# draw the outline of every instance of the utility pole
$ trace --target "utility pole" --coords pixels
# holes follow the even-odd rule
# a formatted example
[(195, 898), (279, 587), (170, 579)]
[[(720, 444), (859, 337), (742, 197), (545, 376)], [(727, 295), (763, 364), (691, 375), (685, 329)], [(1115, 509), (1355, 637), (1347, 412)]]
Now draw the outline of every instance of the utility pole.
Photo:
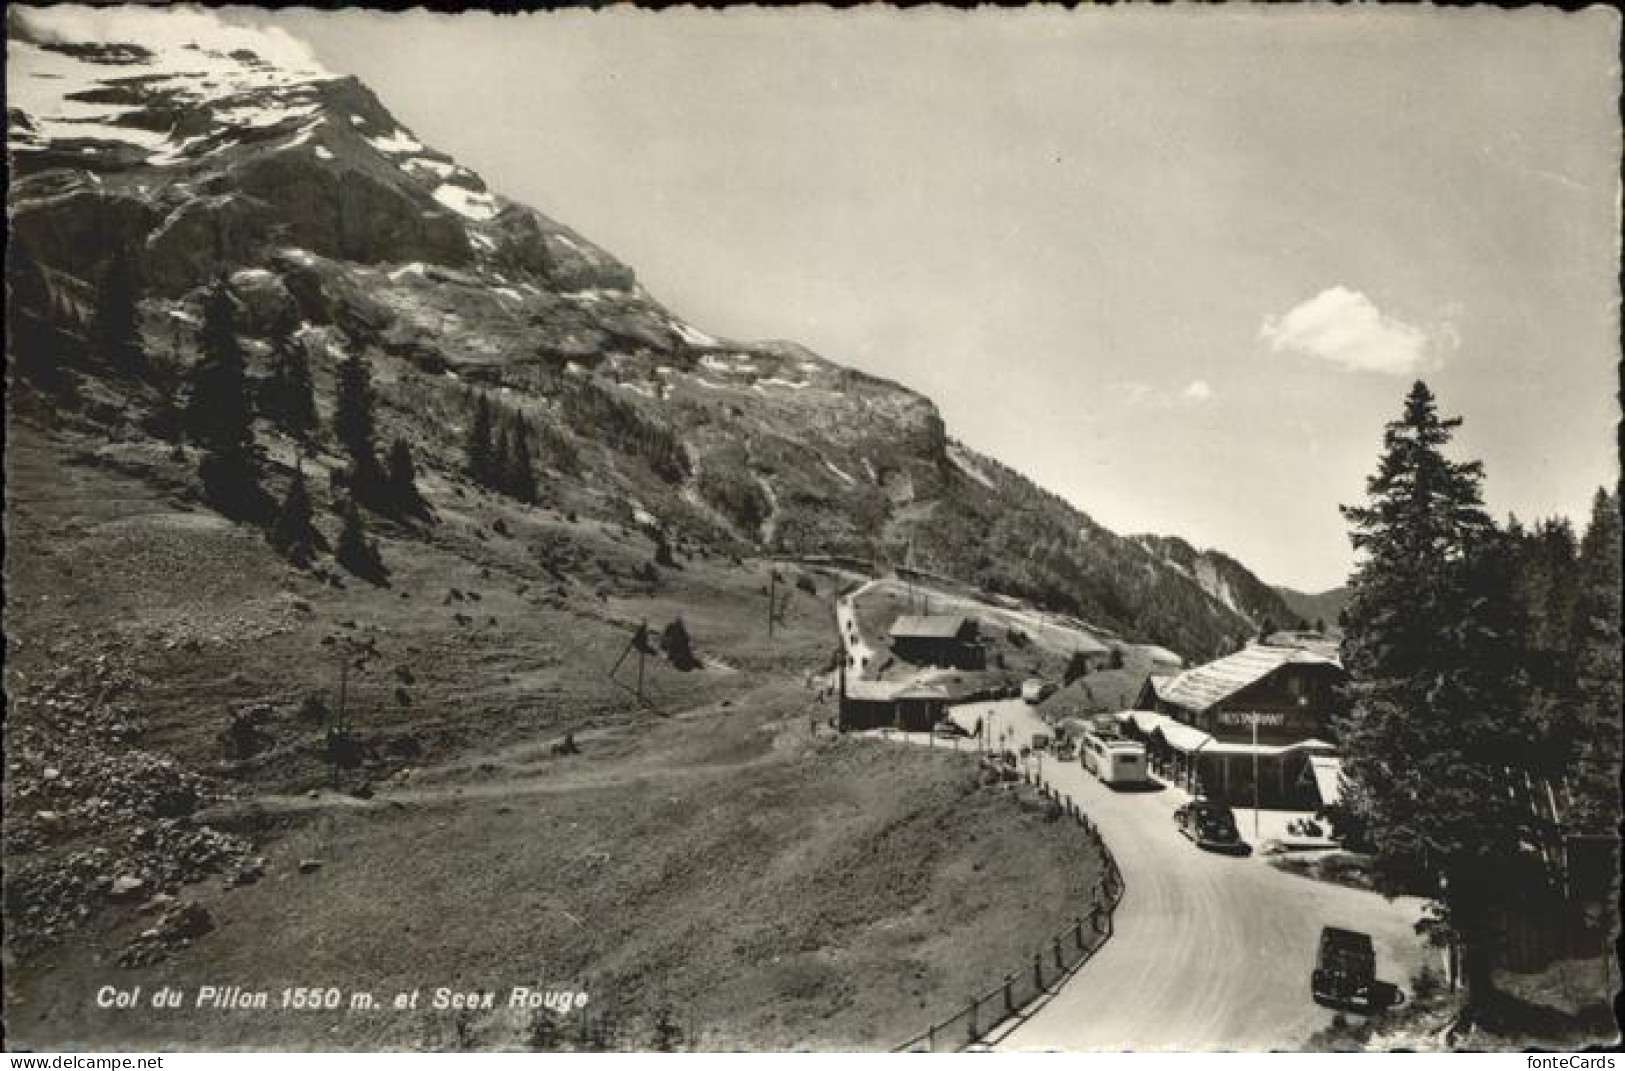
[(773, 639), (776, 613), (776, 588), (778, 580), (777, 568), (770, 569), (770, 585), (767, 603), (767, 630), (769, 639)]
[[(636, 644), (638, 655), (636, 694), (638, 701), (643, 702), (643, 691), (644, 663), (646, 655), (646, 642), (640, 642)], [(639, 637), (646, 641), (647, 633), (647, 620), (640, 622)]]
[(1252, 729), (1252, 753), (1254, 808), (1254, 839), (1256, 843), (1259, 838), (1259, 795), (1260, 791), (1259, 775), (1258, 730), (1259, 716), (1255, 711), (1250, 718)]
[(643, 690), (644, 662), (649, 644), (647, 623), (646, 619), (640, 623), (627, 645), (608, 672), (607, 677), (614, 684), (623, 690), (627, 687), (618, 680), (617, 673), (628, 657), (635, 651), (637, 655), (637, 677), (634, 695), (640, 703), (644, 702)]

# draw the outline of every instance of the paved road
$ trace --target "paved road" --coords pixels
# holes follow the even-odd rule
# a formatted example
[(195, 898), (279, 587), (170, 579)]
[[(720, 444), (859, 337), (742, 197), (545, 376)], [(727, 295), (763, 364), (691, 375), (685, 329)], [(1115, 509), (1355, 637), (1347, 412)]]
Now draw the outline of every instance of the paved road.
[(1127, 892), (1116, 917), (1115, 934), (1101, 952), (1026, 1020), (1009, 1023), (992, 1040), (1000, 1050), (1257, 1050), (1297, 1048), (1332, 1019), (1332, 1013), (1311, 1002), (1307, 983), (1321, 926), (1332, 924), (1372, 933), (1377, 948), (1379, 977), (1408, 989), (1425, 951), (1411, 926), (1420, 914), (1420, 900), (1394, 900), (1281, 872), (1257, 857), (1224, 856), (1201, 851), (1177, 832), (1170, 816), (1185, 796), (1172, 788), (1150, 793), (1115, 793), (1074, 764), (1045, 760), (1044, 781), (1072, 798), (1095, 820), (1123, 873)]
[[(1260, 858), (1227, 856), (1201, 851), (1176, 831), (1171, 813), (1188, 796), (1172, 787), (1153, 792), (1116, 792), (1101, 784), (1075, 763), (1044, 759), (1043, 780), (1076, 801), (1099, 827), (1124, 876), (1127, 891), (1116, 916), (1114, 936), (1090, 962), (1024, 1018), (1009, 1021), (987, 1040), (999, 1050), (1262, 1050), (1299, 1048), (1334, 1015), (1309, 999), (1308, 980), (1321, 927), (1334, 924), (1373, 934), (1380, 978), (1408, 990), (1425, 952), (1412, 927), (1422, 903), (1408, 897), (1393, 902), (1376, 895), (1283, 873)], [(1017, 699), (989, 705), (1001, 721), (1023, 725), (1031, 711)], [(1238, 823), (1246, 836), (1248, 818), (1238, 812)]]
[(868, 644), (857, 624), (855, 609), (856, 600), (879, 582), (875, 580), (869, 580), (843, 599), (838, 600), (836, 606), (836, 616), (844, 648), (851, 659), (850, 665), (855, 677), (872, 676), (880, 661), (877, 652)]

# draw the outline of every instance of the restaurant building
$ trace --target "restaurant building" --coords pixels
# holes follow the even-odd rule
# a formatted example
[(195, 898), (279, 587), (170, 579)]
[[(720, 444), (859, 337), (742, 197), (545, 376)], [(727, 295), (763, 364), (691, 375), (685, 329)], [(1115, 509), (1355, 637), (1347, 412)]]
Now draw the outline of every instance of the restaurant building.
[(1150, 676), (1133, 710), (1117, 716), (1124, 733), (1145, 743), (1154, 773), (1192, 792), (1240, 805), (1257, 802), (1268, 807), (1313, 810), (1336, 799), (1338, 780), (1334, 720), (1339, 710), (1338, 686), (1347, 679), (1336, 653), (1255, 643), (1234, 654), (1171, 676)]

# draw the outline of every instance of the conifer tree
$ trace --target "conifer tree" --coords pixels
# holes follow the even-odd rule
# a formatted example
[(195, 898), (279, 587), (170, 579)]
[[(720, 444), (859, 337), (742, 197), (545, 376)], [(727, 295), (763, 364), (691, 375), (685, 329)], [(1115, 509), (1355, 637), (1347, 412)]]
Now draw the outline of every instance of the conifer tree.
[(279, 553), (298, 566), (308, 566), (314, 557), (320, 537), (313, 526), (313, 512), (305, 479), (301, 468), (296, 471), (277, 513), (269, 538), (272, 545)]
[(538, 490), (534, 466), (532, 441), (528, 422), (522, 414), (515, 414), (509, 430), (505, 435), (502, 458), (503, 462), (503, 490), (513, 498), (528, 504), (537, 501)]
[(346, 500), (340, 507), (342, 526), (334, 557), (341, 566), (357, 576), (375, 583), (382, 583), (386, 574), (377, 546), (368, 536), (359, 510), (353, 500)]
[(1621, 750), (1622, 669), (1621, 648), (1621, 519), (1619, 496), (1600, 489), (1594, 498), (1591, 517), (1579, 549), (1575, 616), (1577, 685), (1576, 690), (1579, 748), (1572, 780), (1576, 800), (1571, 825), (1582, 832), (1615, 835), (1621, 816), (1619, 785)]
[(691, 637), (682, 618), (678, 617), (667, 625), (661, 634), (661, 647), (668, 659), (675, 668), (684, 672), (698, 668), (702, 664), (693, 652)]
[(314, 399), (314, 389), (308, 354), (304, 345), (297, 335), (297, 324), (292, 316), (280, 319), (272, 332), (271, 347), (272, 376), (269, 386), (271, 415), (286, 431), (300, 438), (307, 438), (319, 425)]
[(1493, 896), (1526, 857), (1523, 843), (1540, 843), (1544, 833), (1527, 801), (1507, 791), (1521, 776), (1531, 727), (1521, 666), (1524, 626), (1513, 590), (1514, 572), (1510, 541), (1497, 531), (1481, 506), (1481, 464), (1452, 462), (1443, 452), (1460, 420), (1439, 418), (1432, 393), (1419, 381), (1407, 397), (1402, 418), (1387, 425), (1377, 472), (1367, 481), (1367, 505), (1342, 507), (1360, 563), (1352, 580), (1343, 652), (1350, 678), (1350, 710), (1339, 722), (1343, 769), (1377, 860), (1377, 879), (1387, 891), (1407, 890), (1435, 897), (1449, 932), (1461, 949), (1468, 1020), (1480, 1014), (1491, 998)]
[(510, 463), (513, 452), (513, 428), (511, 419), (499, 421), (494, 441), (491, 478), (488, 485), (493, 489), (506, 494), (511, 494), (512, 490), (509, 483)]
[(363, 501), (377, 505), (382, 497), (384, 480), (374, 441), (375, 430), (370, 370), (365, 357), (357, 351), (343, 360), (338, 365), (334, 422), (334, 436), (351, 457), (350, 481), (353, 492)]
[(242, 349), (236, 333), (235, 303), (223, 279), (213, 285), (205, 299), (200, 343), (202, 354), (191, 375), (191, 392), (186, 413), (186, 432), (203, 451), (199, 469), (208, 499), (231, 516), (250, 517), (263, 508), (263, 493), (259, 486), (258, 453), (253, 434)]
[(386, 471), (386, 482), (387, 496), (392, 509), (401, 514), (421, 514), (426, 505), (415, 483), (416, 469), (409, 445), (404, 438), (396, 438), (391, 445)]
[(26, 243), (13, 240), (7, 252), (7, 276), (9, 283), (6, 307), (7, 350), (17, 374), (47, 394), (60, 396), (70, 393), (71, 380), (63, 357), (64, 329), (68, 318), (63, 297), (54, 291), (41, 264)]
[(481, 391), (476, 397), (465, 448), (467, 472), (477, 484), (487, 487), (494, 487), (497, 475), (497, 456), (493, 433), (493, 418), (489, 398)]
[(139, 286), (134, 259), (127, 250), (119, 249), (112, 257), (103, 273), (98, 286), (94, 336), (102, 357), (114, 370), (124, 375), (139, 376), (147, 372), (147, 362), (140, 334), (138, 305)]

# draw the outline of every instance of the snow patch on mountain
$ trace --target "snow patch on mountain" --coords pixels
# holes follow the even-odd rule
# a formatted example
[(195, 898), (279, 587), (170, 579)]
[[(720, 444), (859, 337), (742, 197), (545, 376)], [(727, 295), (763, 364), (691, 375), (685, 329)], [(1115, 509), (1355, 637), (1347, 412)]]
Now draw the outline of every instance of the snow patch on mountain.
[[(274, 107), (241, 100), (215, 110), (215, 121), (227, 127), (257, 129), (309, 115), (314, 109), (302, 87), (332, 78), (304, 45), (282, 31), (229, 26), (210, 14), (136, 7), (87, 8), (66, 6), (44, 9), (11, 9), (13, 33), (7, 44), (7, 106), (25, 113), (29, 122), (8, 124), (8, 140), (16, 147), (57, 140), (83, 139), (121, 143), (148, 154), (163, 152), (163, 163), (174, 162), (171, 132), (120, 122), (144, 110), (144, 100), (159, 95), (183, 103), (230, 100), (247, 94), (272, 95)], [(128, 41), (140, 44), (109, 46), (107, 41)]]
[[(397, 128), (389, 134), (381, 137), (366, 137), (365, 140), (376, 150), (386, 155), (396, 155), (421, 152), (425, 150), (425, 146), (405, 131)], [(415, 163), (419, 161), (408, 161), (408, 163)]]
[(461, 186), (447, 184), (436, 187), (433, 192), (434, 199), (446, 207), (471, 220), (478, 222), (484, 222), (496, 216), (499, 210), (494, 198), (490, 194), (473, 191)]

